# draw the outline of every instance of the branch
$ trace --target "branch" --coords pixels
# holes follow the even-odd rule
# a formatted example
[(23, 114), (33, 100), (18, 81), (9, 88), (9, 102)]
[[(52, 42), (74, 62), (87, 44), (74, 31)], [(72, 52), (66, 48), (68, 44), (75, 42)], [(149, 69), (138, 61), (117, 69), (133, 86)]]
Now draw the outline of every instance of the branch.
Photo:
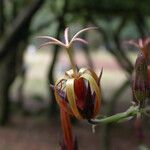
[(124, 59), (123, 64), (125, 69), (126, 67), (126, 70), (130, 73), (132, 73), (133, 69), (133, 66), (130, 60), (124, 50), (122, 49), (120, 41), (120, 35), (128, 20), (129, 16), (128, 15), (124, 17), (123, 17), (118, 27), (117, 28), (116, 32), (114, 34), (114, 38), (113, 38), (116, 45), (117, 49), (116, 49), (119, 54), (120, 52), (120, 58), (121, 56), (123, 61)]
[[(88, 13), (90, 9), (90, 13), (95, 15), (99, 14), (97, 15), (105, 15), (118, 16), (122, 16), (128, 14), (131, 16), (134, 15), (135, 11), (136, 13), (136, 9), (132, 7), (133, 8), (126, 8), (120, 7), (116, 8), (110, 7), (112, 8), (102, 7), (104, 6), (98, 7), (84, 6), (80, 6), (80, 5), (73, 8), (69, 8), (69, 12), (74, 13), (83, 13), (88, 11)], [(149, 14), (144, 14), (147, 15)], [(100, 6), (99, 4), (98, 6)]]
[(106, 123), (117, 122), (123, 119), (123, 120), (128, 118), (133, 117), (137, 115), (138, 112), (139, 114), (139, 110), (138, 107), (130, 107), (127, 111), (120, 113), (117, 114), (109, 117), (98, 120), (97, 121), (97, 122), (102, 123)]
[(11, 44), (12, 46), (17, 40), (18, 44), (21, 39), (20, 38), (20, 34), (25, 34), (24, 32), (24, 28), (26, 28), (29, 24), (33, 16), (36, 12), (41, 6), (43, 4), (44, 0), (33, 0), (31, 4), (27, 8), (23, 9), (21, 13), (16, 18), (13, 23), (8, 30), (7, 34), (5, 35), (7, 35), (4, 39), (3, 43), (0, 44), (1, 48), (0, 46), (0, 59), (1, 61), (10, 53), (13, 49), (10, 51)]
[[(100, 30), (96, 30), (101, 34), (102, 34), (104, 41), (106, 49), (115, 57), (119, 65), (120, 65), (130, 76), (131, 72), (132, 69), (129, 70), (128, 68), (129, 67), (124, 64), (125, 60), (124, 60), (122, 55), (120, 53), (116, 46), (116, 42), (115, 45), (112, 45), (110, 40), (110, 36), (108, 36), (107, 31), (105, 31), (101, 29), (98, 29)], [(96, 26), (98, 27), (99, 26), (97, 22), (91, 18), (91, 22)], [(132, 64), (130, 64), (130, 68), (133, 68)]]
[(4, 24), (5, 20), (4, 11), (4, 1), (2, 0), (0, 0), (0, 38), (3, 33), (4, 31)]
[(132, 106), (124, 112), (120, 113), (107, 117), (101, 119), (97, 119), (89, 120), (89, 123), (95, 124), (99, 124), (101, 123), (106, 124), (115, 123), (120, 121), (124, 121), (132, 118), (138, 115), (139, 114), (146, 114), (149, 110), (145, 108), (143, 109), (141, 108), (140, 110), (139, 106)]
[(52, 20), (48, 20), (44, 22), (43, 21), (40, 25), (39, 23), (39, 27), (38, 25), (35, 29), (31, 30), (31, 34), (34, 34), (41, 31), (42, 30), (48, 27), (53, 23), (56, 21), (58, 21), (58, 17), (56, 16), (57, 17), (50, 19)]

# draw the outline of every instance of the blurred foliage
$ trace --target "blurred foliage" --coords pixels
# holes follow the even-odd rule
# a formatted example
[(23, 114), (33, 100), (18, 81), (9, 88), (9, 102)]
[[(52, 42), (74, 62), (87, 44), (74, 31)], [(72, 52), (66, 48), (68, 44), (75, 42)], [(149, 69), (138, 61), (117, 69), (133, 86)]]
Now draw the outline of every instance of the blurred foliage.
[[(148, 7), (150, 3), (149, 0), (145, 0), (141, 1), (137, 0), (129, 0), (125, 1), (115, 0), (87, 0), (87, 1), (85, 0), (81, 1), (71, 0), (70, 7), (74, 8), (79, 7), (84, 9), (89, 9), (89, 10), (90, 11), (95, 11), (95, 13), (99, 10), (102, 14), (107, 13), (108, 10), (108, 14), (111, 10), (112, 13), (118, 10), (119, 11), (124, 11), (122, 10), (128, 11), (133, 9), (133, 10), (137, 8), (143, 12), (143, 13), (148, 15), (149, 13), (150, 15), (150, 12), (149, 7)], [(91, 8), (90, 10), (89, 8)], [(120, 15), (119, 13), (118, 15)]]
[[(17, 51), (15, 56), (21, 55), (22, 56), (28, 43), (34, 43), (35, 41), (34, 37), (39, 34), (44, 35), (50, 35), (54, 36), (61, 37), (62, 32), (66, 26), (71, 26), (72, 32), (76, 31), (80, 28), (91, 25), (101, 27), (97, 34), (98, 34), (99, 40), (94, 40), (96, 47), (99, 47), (103, 42), (107, 49), (116, 59), (121, 67), (130, 75), (133, 67), (130, 58), (129, 59), (122, 47), (121, 40), (143, 36), (148, 34), (149, 23), (145, 17), (149, 15), (149, 11), (148, 7), (150, 3), (149, 0), (140, 1), (134, 0), (123, 1), (117, 0), (109, 1), (111, 0), (85, 0), (81, 1), (71, 0), (44, 0), (46, 1), (34, 0), (31, 1), (27, 0), (18, 0), (8, 1), (0, 0), (1, 7), (0, 12), (0, 31), (1, 47), (0, 54), (1, 58), (7, 58), (8, 56), (12, 59), (11, 55), (13, 51)], [(49, 70), (49, 79), (53, 84), (54, 77), (53, 73), (55, 70), (55, 64), (57, 59), (58, 51), (54, 49), (53, 54), (53, 60)], [(15, 66), (13, 65), (15, 71), (14, 76), (10, 83), (10, 86), (20, 71), (23, 62), (22, 57), (17, 57), (15, 61), (16, 62)], [(35, 11), (28, 14), (28, 9), (31, 10), (34, 8), (28, 8), (35, 3), (39, 3), (39, 7)], [(90, 57), (88, 52), (87, 47), (84, 47), (87, 56), (87, 60), (90, 61)], [(25, 15), (30, 15), (26, 19)], [(5, 63), (5, 61), (1, 60), (1, 63)]]
[[(149, 35), (149, 31), (150, 21), (149, 17), (150, 13), (150, 0), (128, 0), (124, 1), (118, 0), (51, 0), (0, 0), (0, 77), (1, 81), (0, 86), (0, 124), (5, 124), (9, 120), (11, 100), (10, 93), (10, 88), (18, 76), (27, 76), (22, 74), (23, 64), (23, 56), (27, 46), (35, 43), (34, 37), (37, 35), (50, 35), (60, 39), (62, 36), (62, 32), (66, 26), (71, 26), (71, 31), (74, 32), (86, 26), (97, 26), (101, 28), (95, 32), (98, 39), (96, 42), (91, 34), (82, 35), (90, 40), (94, 40), (94, 46), (90, 49), (105, 45), (106, 50), (113, 56), (127, 76), (127, 81), (121, 85), (121, 87), (114, 93), (110, 104), (106, 110), (108, 115), (114, 111), (119, 95), (130, 85), (130, 75), (132, 74), (133, 64), (131, 59), (126, 52), (126, 48), (122, 44), (124, 40), (132, 38), (144, 37)], [(54, 47), (52, 51), (52, 61), (49, 65), (49, 69), (47, 79), (49, 79), (49, 83), (53, 83), (55, 78), (54, 74), (59, 53), (59, 47)], [(90, 65), (90, 50), (86, 47), (82, 47), (84, 53)], [(48, 107), (55, 110), (56, 108), (54, 103)], [(105, 130), (106, 140), (109, 136), (108, 130)], [(34, 99), (42, 99), (39, 95)], [(54, 98), (51, 92), (50, 99)]]

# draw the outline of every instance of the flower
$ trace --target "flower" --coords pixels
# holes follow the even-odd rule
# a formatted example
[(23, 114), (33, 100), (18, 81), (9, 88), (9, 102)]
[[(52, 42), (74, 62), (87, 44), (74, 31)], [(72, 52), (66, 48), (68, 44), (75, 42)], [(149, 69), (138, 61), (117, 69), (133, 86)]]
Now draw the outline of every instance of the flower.
[(40, 38), (48, 40), (49, 41), (45, 43), (40, 46), (41, 47), (53, 44), (58, 45), (66, 49), (67, 52), (72, 66), (72, 70), (66, 71), (64, 76), (56, 81), (54, 87), (52, 84), (51, 86), (54, 90), (55, 98), (60, 108), (60, 113), (61, 123), (63, 134), (63, 140), (61, 144), (61, 149), (64, 150), (76, 150), (78, 149), (77, 144), (73, 137), (71, 127), (70, 119), (70, 115), (74, 116), (78, 119), (87, 119), (89, 120), (95, 118), (96, 116), (99, 112), (101, 96), (100, 84), (100, 80), (102, 75), (102, 70), (99, 77), (97, 76), (93, 70), (85, 68), (81, 68), (79, 71), (78, 68), (77, 68), (72, 56), (71, 47), (74, 42), (77, 41), (81, 42), (85, 44), (89, 43), (83, 39), (78, 37), (79, 35), (85, 31), (93, 29), (97, 29), (94, 27), (91, 27), (81, 30), (75, 34), (71, 40), (69, 40), (69, 36), (68, 33), (70, 28), (66, 28), (64, 32), (64, 42), (62, 42), (52, 37), (48, 36), (41, 36), (37, 37)]
[(147, 39), (140, 39), (137, 41), (129, 41), (130, 44), (132, 44), (141, 50), (138, 55), (136, 60), (135, 65), (134, 72), (132, 76), (132, 88), (134, 101), (138, 103), (140, 102), (140, 103), (147, 98), (150, 98), (150, 55), (148, 47), (150, 43), (150, 38), (145, 38)]
[(102, 74), (102, 70), (99, 78), (92, 70), (85, 68), (81, 68), (76, 75), (73, 72), (73, 70), (70, 70), (66, 72), (65, 76), (57, 81), (56, 82), (54, 88), (56, 100), (58, 104), (63, 110), (71, 115), (75, 116), (78, 119), (90, 119), (95, 118), (99, 111), (100, 107), (100, 103), (101, 95), (100, 86), (99, 82)]
[(79, 38), (79, 35), (84, 32), (92, 29), (96, 29), (96, 27), (90, 27), (81, 30), (75, 34), (71, 40), (69, 40), (69, 28), (66, 28), (64, 32), (64, 42), (62, 42), (52, 37), (48, 36), (39, 36), (38, 38), (49, 40), (49, 41), (45, 43), (40, 46), (41, 47), (51, 44), (55, 44), (60, 46), (66, 49), (67, 52), (72, 66), (72, 70), (66, 71), (65, 76), (60, 79), (58, 79), (54, 86), (55, 96), (57, 102), (60, 107), (61, 108), (66, 112), (74, 116), (79, 119), (85, 118), (87, 119), (94, 118), (98, 113), (100, 106), (101, 93), (100, 90), (100, 85), (99, 83), (101, 75), (98, 78), (94, 71), (90, 69), (82, 68), (78, 71), (78, 70), (72, 56), (71, 49), (72, 44), (77, 41), (81, 42), (85, 44), (88, 44), (88, 42), (81, 38)]

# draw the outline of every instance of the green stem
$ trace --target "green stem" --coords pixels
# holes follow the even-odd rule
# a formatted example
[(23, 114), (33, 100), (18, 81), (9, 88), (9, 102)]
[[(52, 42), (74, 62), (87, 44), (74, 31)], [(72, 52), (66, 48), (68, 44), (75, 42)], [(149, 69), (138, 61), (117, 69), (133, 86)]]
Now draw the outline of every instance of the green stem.
[(68, 48), (66, 49), (70, 60), (73, 71), (76, 76), (77, 72), (77, 71), (75, 63), (73, 59), (73, 58), (70, 48)]
[(112, 115), (112, 116), (100, 119), (94, 119), (89, 121), (94, 124), (105, 123), (103, 124), (114, 123), (120, 121), (124, 121), (122, 120), (127, 119), (130, 117), (133, 117), (137, 115), (139, 113), (143, 113), (144, 112), (143, 109), (138, 109), (140, 108), (136, 106), (132, 106), (126, 111), (121, 113), (115, 114), (117, 115)]

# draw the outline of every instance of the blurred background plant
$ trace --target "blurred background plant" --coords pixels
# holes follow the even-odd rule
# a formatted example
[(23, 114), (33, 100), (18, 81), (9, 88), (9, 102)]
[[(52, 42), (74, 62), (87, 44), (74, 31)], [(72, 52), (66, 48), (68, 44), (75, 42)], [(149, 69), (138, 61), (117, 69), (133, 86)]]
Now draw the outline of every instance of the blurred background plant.
[[(59, 136), (57, 114), (58, 109), (54, 100), (54, 96), (50, 89), (50, 83), (53, 84), (56, 77), (60, 76), (68, 66), (68, 61), (63, 53), (57, 45), (49, 48), (45, 47), (41, 50), (37, 50), (38, 46), (45, 41), (36, 41), (34, 37), (38, 35), (53, 35), (58, 39), (62, 39), (62, 33), (66, 26), (71, 27), (72, 34), (82, 28), (89, 26), (98, 26), (100, 30), (89, 32), (81, 35), (91, 43), (89, 47), (81, 45), (75, 45), (74, 56), (80, 66), (90, 66), (97, 71), (104, 67), (102, 83), (103, 99), (102, 103), (103, 107), (100, 113), (108, 115), (125, 110), (130, 104), (132, 99), (130, 85), (131, 75), (133, 71), (133, 66), (138, 52), (136, 48), (125, 44), (128, 39), (143, 38), (149, 35), (149, 17), (150, 13), (149, 9), (150, 1), (146, 0), (141, 1), (133, 0), (122, 1), (118, 0), (83, 0), (83, 1), (69, 0), (0, 0), (0, 80), (0, 122), (1, 126), (8, 125), (4, 127), (0, 127), (0, 149), (26, 149), (26, 145), (30, 146), (30, 149), (40, 150), (43, 149), (59, 149), (57, 142)], [(150, 134), (148, 127), (150, 123), (148, 119), (144, 117), (142, 126), (145, 136), (139, 140), (136, 136), (137, 127), (134, 127), (134, 121), (120, 124), (117, 126), (112, 124), (102, 125), (97, 129), (95, 134), (91, 136), (89, 128), (82, 122), (75, 125), (76, 135), (81, 139), (79, 143), (81, 149), (100, 149), (105, 150), (110, 149), (149, 149), (144, 145), (149, 143)], [(85, 144), (91, 140), (91, 145)], [(39, 132), (42, 133), (39, 137)], [(86, 56), (86, 59), (82, 56)]]

